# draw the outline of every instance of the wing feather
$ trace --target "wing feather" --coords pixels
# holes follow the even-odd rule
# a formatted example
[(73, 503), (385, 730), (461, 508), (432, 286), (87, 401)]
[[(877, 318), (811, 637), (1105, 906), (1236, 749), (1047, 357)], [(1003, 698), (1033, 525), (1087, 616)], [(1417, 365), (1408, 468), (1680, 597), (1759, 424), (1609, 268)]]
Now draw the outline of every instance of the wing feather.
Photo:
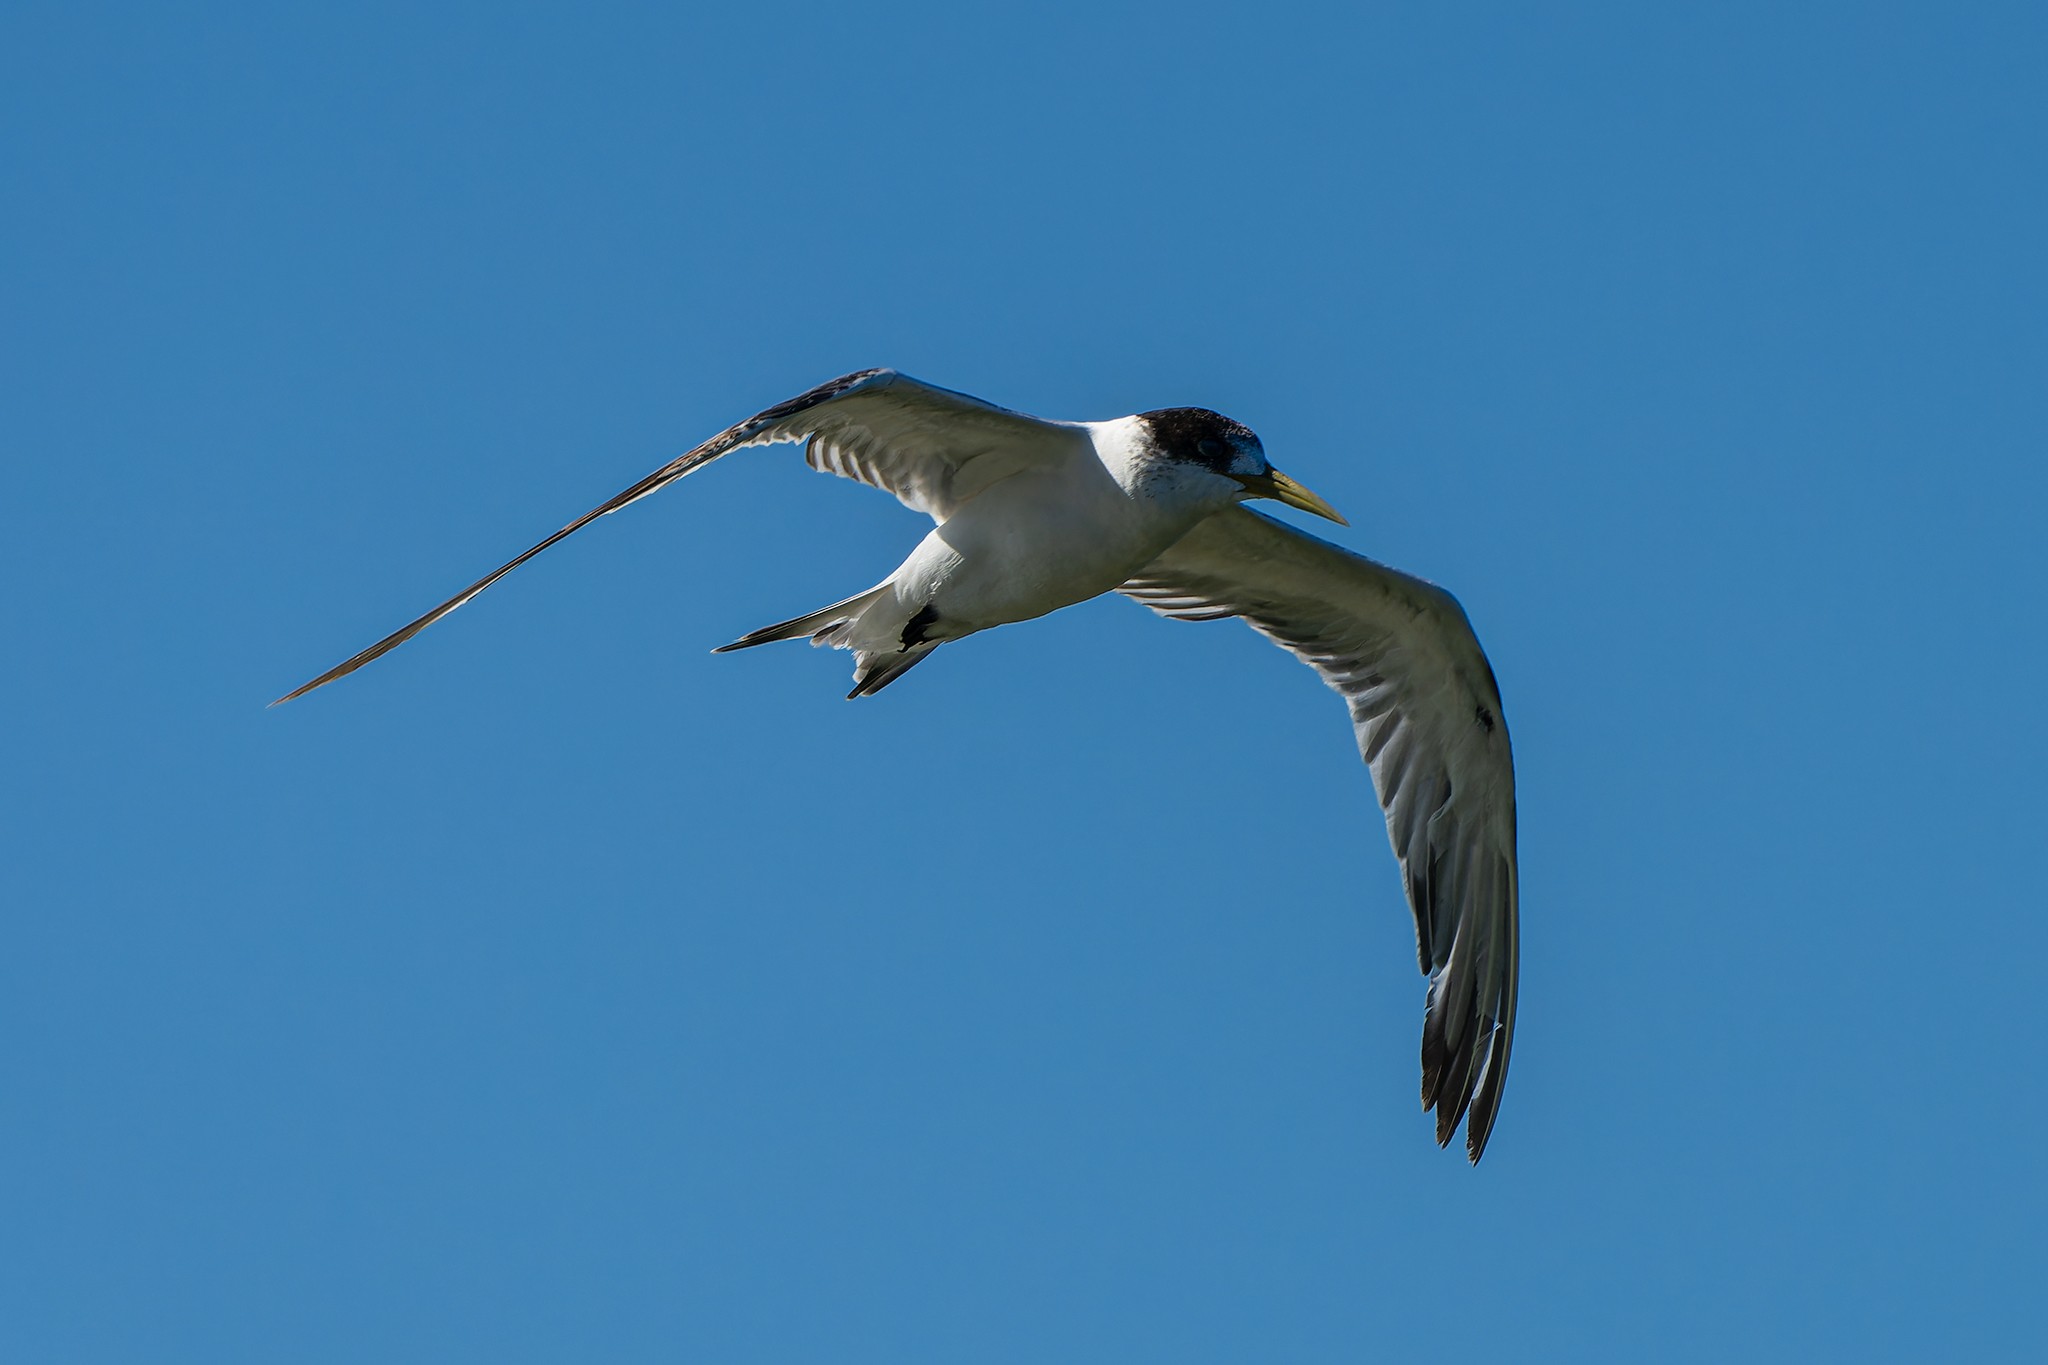
[(1370, 768), (1416, 925), (1418, 957), (1428, 982), (1421, 1052), (1423, 1107), (1436, 1110), (1438, 1142), (1446, 1144), (1468, 1112), (1467, 1152), (1477, 1162), (1493, 1128), (1509, 1062), (1517, 1000), (1518, 932), (1514, 781), (1511, 747), (1494, 676), (1461, 608), (1448, 593), (1239, 506), (1207, 519), (1119, 590), (1168, 617), (1195, 621), (1237, 616), (1311, 665), (1347, 701), (1360, 754)]
[(619, 510), (734, 451), (756, 446), (803, 441), (811, 466), (881, 488), (939, 521), (991, 483), (1032, 465), (1070, 457), (1086, 446), (1080, 427), (1033, 418), (883, 368), (842, 375), (729, 428), (630, 486), (400, 629), (272, 703), (285, 703), (338, 679), (382, 656), (476, 597), (519, 566), (599, 518)]

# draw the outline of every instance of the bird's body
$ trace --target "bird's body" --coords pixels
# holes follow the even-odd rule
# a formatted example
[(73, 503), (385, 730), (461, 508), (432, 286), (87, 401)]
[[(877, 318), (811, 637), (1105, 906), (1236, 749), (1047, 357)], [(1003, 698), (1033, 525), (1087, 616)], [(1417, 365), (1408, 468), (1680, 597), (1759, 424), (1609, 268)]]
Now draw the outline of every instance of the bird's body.
[(898, 583), (950, 624), (946, 638), (1033, 618), (1111, 590), (1228, 498), (1219, 494), (1213, 503), (1150, 497), (1140, 482), (1137, 433), (1129, 422), (1081, 426), (1086, 452), (1047, 468), (1026, 470), (998, 484), (936, 526), (898, 572)]
[(1423, 1098), (1445, 1143), (1469, 1110), (1467, 1151), (1476, 1162), (1495, 1119), (1511, 1046), (1516, 1001), (1518, 913), (1512, 756), (1493, 674), (1458, 604), (1445, 592), (1236, 505), (1263, 496), (1342, 522), (1325, 502), (1273, 469), (1249, 429), (1206, 409), (1165, 409), (1102, 422), (1046, 422), (880, 369), (836, 379), (732, 427), (608, 501), (404, 628), (281, 699), (288, 702), (390, 651), (565, 536), (738, 448), (800, 440), (813, 467), (884, 488), (935, 525), (888, 579), (844, 601), (746, 635), (724, 650), (802, 638), (855, 652), (855, 697), (877, 692), (945, 644), (1117, 590), (1172, 618), (1206, 620), (1237, 616), (1311, 664), (1347, 700), (1360, 750), (1371, 770), (1416, 922), (1419, 956), (1430, 983), (1423, 1038)]
[(1031, 461), (952, 508), (934, 514), (938, 523), (885, 582), (829, 609), (758, 631), (726, 649), (805, 636), (856, 652), (856, 695), (880, 689), (867, 684), (883, 669), (890, 681), (940, 645), (989, 628), (1029, 620), (1113, 590), (1203, 519), (1242, 497), (1240, 484), (1206, 470), (1188, 473), (1164, 456), (1144, 416), (1095, 423), (1047, 424), (1047, 458)]

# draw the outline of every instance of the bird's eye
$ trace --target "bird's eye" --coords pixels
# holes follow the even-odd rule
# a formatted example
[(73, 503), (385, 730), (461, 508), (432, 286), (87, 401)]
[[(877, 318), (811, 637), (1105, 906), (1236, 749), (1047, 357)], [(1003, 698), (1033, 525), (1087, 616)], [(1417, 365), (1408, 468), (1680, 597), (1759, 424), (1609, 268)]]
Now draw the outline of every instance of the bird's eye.
[(1222, 443), (1212, 438), (1204, 438), (1198, 442), (1197, 449), (1200, 454), (1206, 458), (1213, 459), (1219, 459), (1226, 453)]

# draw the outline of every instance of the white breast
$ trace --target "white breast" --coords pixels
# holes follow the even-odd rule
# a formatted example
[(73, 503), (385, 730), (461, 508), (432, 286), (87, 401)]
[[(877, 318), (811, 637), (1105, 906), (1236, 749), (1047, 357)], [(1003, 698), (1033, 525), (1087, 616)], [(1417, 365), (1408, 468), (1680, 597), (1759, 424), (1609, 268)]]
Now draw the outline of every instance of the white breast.
[(1209, 495), (1196, 502), (1156, 474), (1145, 458), (1141, 425), (1129, 418), (1087, 425), (1094, 453), (1050, 467), (1022, 471), (981, 492), (928, 536), (894, 577), (900, 598), (907, 606), (928, 604), (962, 633), (1036, 617), (1114, 589), (1213, 510)]

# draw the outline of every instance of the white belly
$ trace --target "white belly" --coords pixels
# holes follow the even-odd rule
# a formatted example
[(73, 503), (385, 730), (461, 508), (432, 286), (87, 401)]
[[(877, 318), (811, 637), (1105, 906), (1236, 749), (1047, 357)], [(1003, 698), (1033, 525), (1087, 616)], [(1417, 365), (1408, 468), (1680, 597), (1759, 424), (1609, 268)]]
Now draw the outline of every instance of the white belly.
[(951, 639), (1003, 624), (1030, 619), (1110, 591), (1188, 531), (1199, 514), (1170, 512), (1148, 498), (1134, 498), (1091, 460), (1055, 471), (1021, 473), (987, 490), (930, 533), (892, 577), (896, 611), (875, 614), (876, 635), (928, 608), (938, 616), (933, 639)]

